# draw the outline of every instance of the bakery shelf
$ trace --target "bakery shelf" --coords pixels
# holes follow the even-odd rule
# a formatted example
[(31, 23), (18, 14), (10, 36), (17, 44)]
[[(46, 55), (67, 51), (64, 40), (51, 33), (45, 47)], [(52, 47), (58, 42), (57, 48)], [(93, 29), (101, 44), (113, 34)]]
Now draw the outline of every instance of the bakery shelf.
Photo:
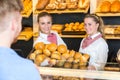
[(43, 11), (50, 13), (87, 13), (89, 9), (89, 5), (86, 9), (73, 9), (69, 10), (71, 9), (60, 10), (54, 9), (56, 10), (39, 10), (41, 11), (36, 10), (35, 9), (34, 14), (37, 14), (41, 12), (45, 12)]
[[(38, 2), (38, 0), (34, 0), (36, 1), (33, 1), (33, 13), (36, 14), (37, 14), (44, 11), (50, 13), (87, 13), (90, 7), (90, 4), (87, 4), (86, 8), (82, 8), (70, 9), (64, 8), (66, 9), (48, 9), (38, 10), (37, 11), (36, 6)], [(50, 1), (55, 1), (53, 0), (52, 0)]]
[[(84, 35), (66, 35), (58, 34), (63, 38), (84, 38), (86, 36)], [(112, 34), (114, 35), (110, 34), (112, 35), (105, 35), (105, 38), (108, 39), (120, 39), (120, 35), (116, 35)]]

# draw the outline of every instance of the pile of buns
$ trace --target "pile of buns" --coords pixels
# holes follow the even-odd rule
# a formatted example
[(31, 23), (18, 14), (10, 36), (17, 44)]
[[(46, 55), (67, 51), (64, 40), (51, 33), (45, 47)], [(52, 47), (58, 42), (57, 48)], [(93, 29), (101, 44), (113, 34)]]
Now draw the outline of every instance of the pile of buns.
[(84, 24), (83, 22), (79, 23), (81, 22), (74, 22), (76, 23), (72, 22), (71, 23), (67, 23), (66, 22), (64, 31), (85, 31)]
[(83, 8), (87, 8), (85, 7), (89, 6), (89, 4), (90, 0), (38, 0), (38, 4), (37, 2), (36, 7), (37, 10), (41, 10), (45, 9), (49, 10), (60, 9), (58, 10), (65, 9), (72, 9)]
[(116, 12), (120, 12), (120, 1), (118, 0), (111, 1), (109, 0), (105, 0), (107, 1), (103, 1), (100, 6), (100, 10), (98, 11), (102, 12), (107, 13), (105, 12), (110, 12), (115, 13)]
[(39, 67), (43, 61), (47, 59), (48, 60), (50, 61), (48, 62), (56, 67), (72, 68), (77, 69), (86, 68), (86, 66), (90, 56), (87, 54), (82, 54), (79, 52), (77, 52), (73, 50), (68, 50), (66, 46), (62, 44), (58, 45), (57, 45), (53, 43), (49, 44), (45, 44), (42, 42), (37, 42), (39, 43), (35, 44), (35, 51), (31, 53), (28, 57), (30, 59), (34, 61), (34, 63), (38, 65)]

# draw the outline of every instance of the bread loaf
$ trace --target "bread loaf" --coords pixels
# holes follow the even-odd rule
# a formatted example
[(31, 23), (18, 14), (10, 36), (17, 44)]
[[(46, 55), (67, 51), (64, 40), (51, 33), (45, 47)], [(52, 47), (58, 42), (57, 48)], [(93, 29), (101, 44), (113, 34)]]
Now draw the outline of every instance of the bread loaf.
[(49, 2), (51, 0), (39, 0), (36, 6), (36, 9), (40, 10), (45, 8), (45, 7)]
[(90, 0), (79, 0), (78, 4), (78, 8), (86, 8), (89, 4)]
[(117, 0), (113, 1), (113, 3), (111, 5), (111, 12), (119, 12), (120, 10), (120, 1), (118, 0)]
[(107, 1), (106, 1), (102, 2), (102, 3), (100, 7), (100, 11), (103, 12), (110, 12), (111, 2)]

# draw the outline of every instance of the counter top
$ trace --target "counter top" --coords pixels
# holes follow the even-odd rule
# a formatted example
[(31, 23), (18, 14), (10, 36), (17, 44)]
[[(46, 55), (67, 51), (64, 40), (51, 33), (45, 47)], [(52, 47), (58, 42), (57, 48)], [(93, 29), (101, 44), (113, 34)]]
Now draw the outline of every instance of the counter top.
[(76, 77), (89, 78), (102, 79), (106, 79), (109, 80), (107, 79), (114, 80), (120, 80), (120, 72), (105, 71), (95, 71), (87, 70), (73, 69), (58, 68), (44, 67), (39, 67), (40, 74), (52, 75), (61, 76)]

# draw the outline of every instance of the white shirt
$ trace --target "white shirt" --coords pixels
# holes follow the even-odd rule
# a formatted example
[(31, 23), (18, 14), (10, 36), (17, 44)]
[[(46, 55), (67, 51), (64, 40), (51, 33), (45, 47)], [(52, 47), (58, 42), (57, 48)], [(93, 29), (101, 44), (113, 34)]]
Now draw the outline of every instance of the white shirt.
[[(79, 52), (84, 53), (82, 54), (86, 53), (90, 55), (89, 64), (90, 65), (96, 66), (94, 67), (98, 70), (99, 70), (103, 69), (107, 61), (108, 55), (108, 46), (105, 40), (101, 37), (101, 38), (98, 39), (85, 48), (83, 49), (82, 50), (82, 45), (83, 41), (85, 38), (82, 40), (80, 47)], [(92, 36), (91, 37), (92, 39), (99, 35), (101, 33), (98, 33)]]
[[(48, 44), (52, 43), (48, 41), (47, 38), (48, 35), (40, 32), (39, 35), (39, 36), (34, 43), (33, 46), (38, 42), (45, 42), (43, 43)], [(50, 32), (56, 34), (57, 38), (57, 45), (62, 44), (66, 45), (64, 41), (62, 39), (57, 32), (53, 31)]]

